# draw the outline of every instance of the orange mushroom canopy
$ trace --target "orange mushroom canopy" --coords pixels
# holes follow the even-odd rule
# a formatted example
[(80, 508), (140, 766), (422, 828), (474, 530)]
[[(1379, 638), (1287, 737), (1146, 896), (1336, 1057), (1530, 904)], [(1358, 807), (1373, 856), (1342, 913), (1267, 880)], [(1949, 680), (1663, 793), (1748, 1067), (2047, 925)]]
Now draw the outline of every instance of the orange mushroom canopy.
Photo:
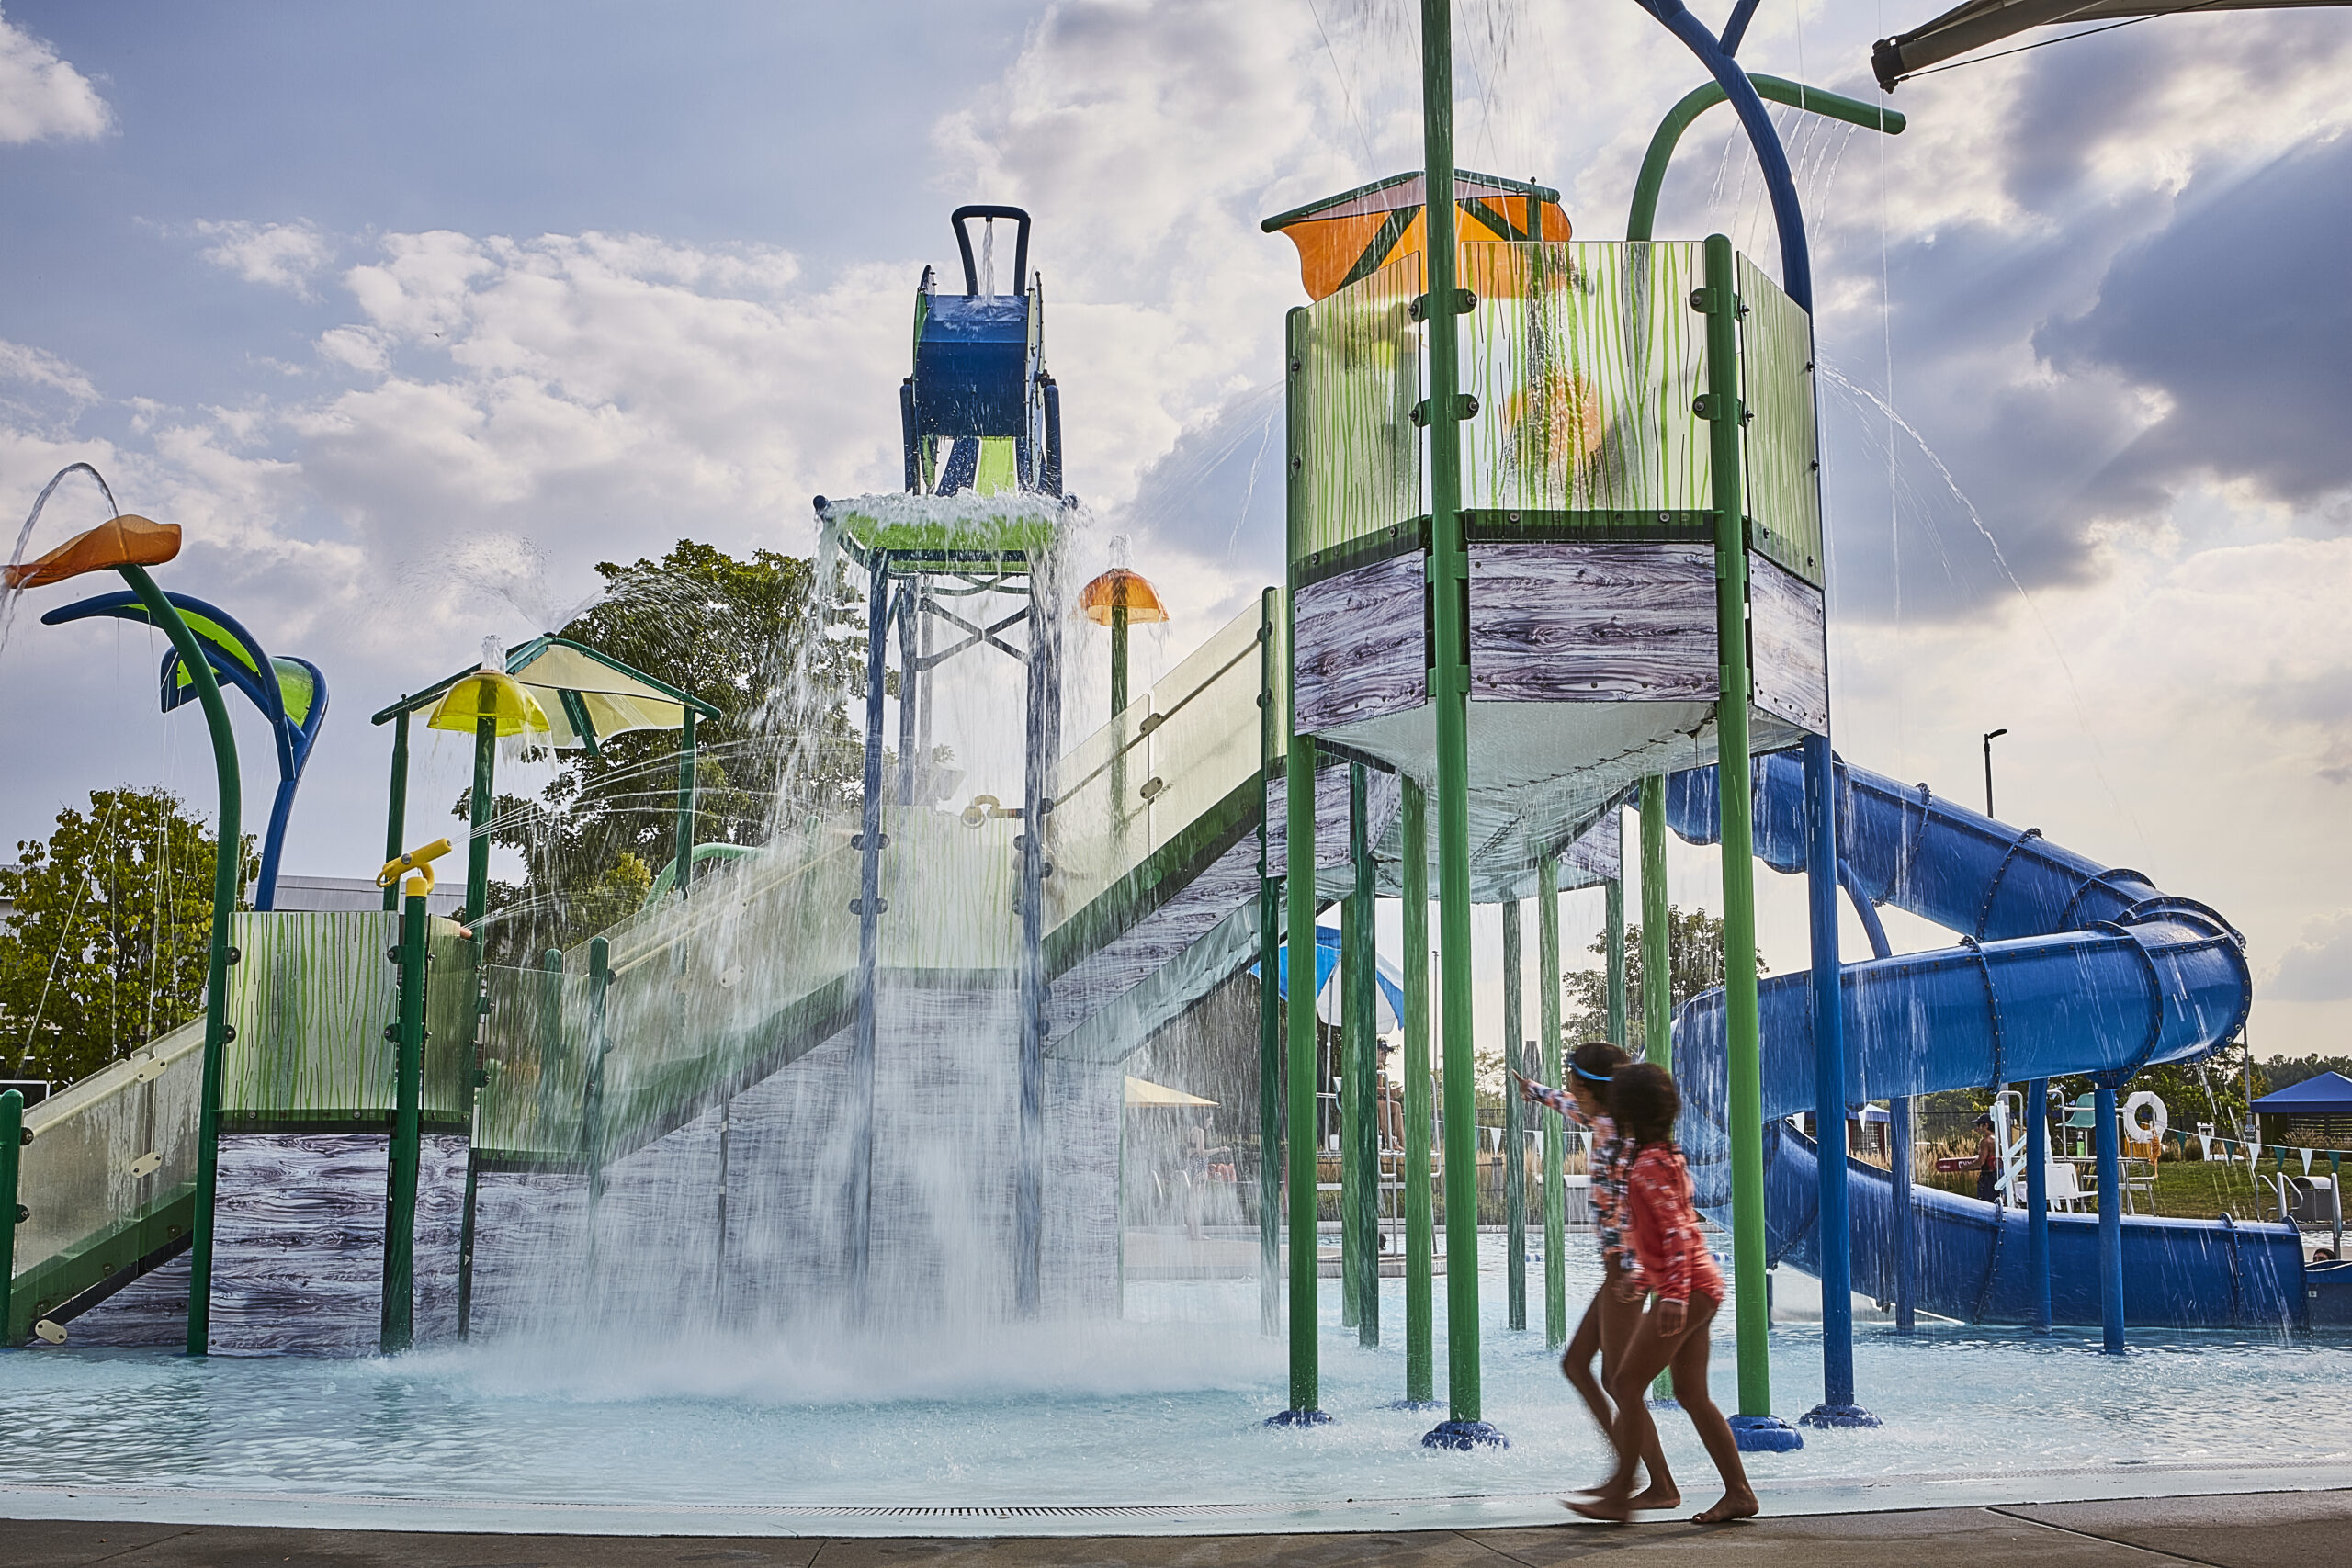
[(1091, 581), (1080, 591), (1080, 608), (1095, 625), (1111, 625), (1114, 608), (1125, 608), (1129, 625), (1163, 622), (1170, 617), (1152, 586), (1141, 575), (1125, 568), (1115, 568)]
[[(1303, 280), (1310, 299), (1318, 300), (1406, 255), (1426, 250), (1425, 177), (1419, 171), (1390, 177), (1264, 220), (1261, 229), (1287, 235), (1299, 249)], [(1457, 170), (1454, 178), (1459, 243), (1568, 241), (1572, 229), (1555, 191), (1534, 184)]]
[(120, 514), (71, 539), (32, 561), (0, 570), (0, 586), (18, 590), (51, 585), (83, 574), (128, 565), (147, 566), (167, 563), (178, 554), (182, 536), (179, 525), (157, 523), (137, 514)]

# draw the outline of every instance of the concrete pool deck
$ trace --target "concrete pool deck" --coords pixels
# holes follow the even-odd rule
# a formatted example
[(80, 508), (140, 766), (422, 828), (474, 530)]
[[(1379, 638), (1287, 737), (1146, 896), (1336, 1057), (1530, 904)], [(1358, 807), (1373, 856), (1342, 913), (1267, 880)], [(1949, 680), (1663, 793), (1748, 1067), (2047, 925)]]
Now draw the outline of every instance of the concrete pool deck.
[(1396, 1568), (1534, 1568), (1588, 1561), (1654, 1568), (1827, 1568), (1830, 1564), (1901, 1562), (1903, 1568), (2321, 1568), (2352, 1561), (2352, 1489), (1772, 1517), (1714, 1529), (1663, 1521), (1614, 1529), (1595, 1526), (1269, 1536), (876, 1538), (616, 1537), (431, 1533), (46, 1520), (0, 1520), (0, 1560), (16, 1568), (215, 1568), (266, 1562), (312, 1568), (645, 1568), (673, 1564), (739, 1564), (752, 1568), (868, 1568), (915, 1563), (957, 1568), (1327, 1568), (1361, 1564)]

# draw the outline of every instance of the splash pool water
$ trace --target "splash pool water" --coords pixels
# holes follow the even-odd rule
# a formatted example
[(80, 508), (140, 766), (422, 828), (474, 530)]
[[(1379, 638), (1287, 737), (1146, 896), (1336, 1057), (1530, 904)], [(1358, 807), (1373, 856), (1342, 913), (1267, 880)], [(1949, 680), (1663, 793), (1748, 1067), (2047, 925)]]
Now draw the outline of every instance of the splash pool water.
[[(1286, 1386), (1278, 1344), (1256, 1336), (1254, 1281), (1133, 1284), (1125, 1322), (817, 1349), (711, 1338), (593, 1347), (486, 1344), (386, 1359), (187, 1359), (150, 1352), (27, 1352), (0, 1357), (0, 1511), (11, 1516), (607, 1533), (1109, 1533), (1385, 1529), (1559, 1521), (1558, 1492), (1600, 1474), (1602, 1445), (1535, 1333), (1504, 1331), (1499, 1261), (1488, 1238), (1486, 1412), (1512, 1439), (1508, 1451), (1464, 1454), (1419, 1448), (1433, 1415), (1387, 1408), (1402, 1386), (1401, 1297), (1392, 1280), (1383, 1304), (1391, 1343), (1367, 1352), (1326, 1313), (1323, 1400), (1337, 1424), (1306, 1433), (1261, 1428)], [(1752, 1461), (1768, 1509), (1813, 1512), (2339, 1484), (2352, 1450), (2352, 1348), (2202, 1336), (2146, 1337), (2120, 1361), (2096, 1354), (2096, 1336), (2027, 1337), (1942, 1326), (1906, 1341), (1867, 1328), (1856, 1346), (1861, 1398), (1887, 1425), (1875, 1431), (1808, 1432), (1803, 1451)], [(1818, 1388), (1818, 1339), (1810, 1327), (1781, 1325), (1773, 1337), (1779, 1413), (1800, 1415)], [(1661, 1421), (1677, 1474), (1696, 1506), (1711, 1476), (1685, 1423)], [(1727, 1335), (1717, 1337), (1717, 1397), (1730, 1394)], [(1579, 1299), (1593, 1275), (1581, 1256), (1571, 1272)]]

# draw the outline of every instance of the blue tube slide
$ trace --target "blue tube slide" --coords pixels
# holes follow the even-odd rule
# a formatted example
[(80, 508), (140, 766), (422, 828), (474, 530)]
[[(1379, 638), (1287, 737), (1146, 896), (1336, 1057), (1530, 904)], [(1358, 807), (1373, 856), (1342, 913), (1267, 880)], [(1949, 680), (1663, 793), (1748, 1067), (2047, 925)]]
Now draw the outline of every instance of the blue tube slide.
[[(2252, 981), (2239, 934), (2208, 907), (2162, 894), (2139, 873), (2108, 868), (1931, 794), (1839, 762), (1835, 774), (1839, 840), (1849, 890), (1872, 904), (1891, 904), (1960, 933), (1960, 946), (1843, 965), (1849, 1103), (2075, 1073), (2124, 1080), (2146, 1066), (2199, 1058), (2235, 1035), (2251, 1003)], [(2301, 1324), (2304, 1299), (2301, 1242), (2290, 1226), (2144, 1218), (2123, 1220), (2126, 1317), (2139, 1326), (2196, 1327)], [(1759, 984), (1769, 1247), (1775, 1259), (1815, 1269), (1816, 1149), (1784, 1120), (1812, 1107), (1815, 1094), (1810, 976), (1800, 971)], [(1918, 1306), (1969, 1322), (2030, 1322), (2034, 1304), (2023, 1212), (1915, 1188)], [(1713, 990), (1687, 1002), (1675, 1019), (1676, 1065), (1686, 1100), (1680, 1132), (1703, 1208), (1722, 1216), (1729, 1205), (1723, 994)], [(1802, 761), (1790, 752), (1758, 758), (1753, 772), (1757, 854), (1777, 872), (1803, 871), (1806, 844)], [(1850, 1161), (1856, 1290), (1891, 1297), (1895, 1212), (1888, 1173)], [(2053, 1320), (2089, 1325), (2100, 1321), (2095, 1218), (2051, 1216)], [(1716, 773), (1704, 768), (1668, 780), (1668, 822), (1687, 842), (1714, 842), (1719, 824)]]

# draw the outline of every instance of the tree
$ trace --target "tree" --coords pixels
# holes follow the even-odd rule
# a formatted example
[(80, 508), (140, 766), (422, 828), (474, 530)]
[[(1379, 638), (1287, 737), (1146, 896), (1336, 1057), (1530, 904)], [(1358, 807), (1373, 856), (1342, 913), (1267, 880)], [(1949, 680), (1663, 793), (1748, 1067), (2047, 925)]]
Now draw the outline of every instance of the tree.
[[(1702, 909), (1687, 910), (1668, 905), (1669, 1004), (1676, 1009), (1702, 992), (1724, 985), (1724, 922)], [(1606, 934), (1586, 950), (1605, 961), (1602, 969), (1577, 971), (1564, 977), (1569, 1015), (1564, 1021), (1564, 1037), (1568, 1045), (1584, 1040), (1608, 1038)], [(1645, 1054), (1641, 926), (1636, 923), (1626, 927), (1627, 1048), (1637, 1059)], [(1757, 958), (1757, 970), (1761, 976), (1768, 968), (1759, 950)]]
[[(743, 559), (686, 539), (660, 559), (596, 565), (607, 586), (599, 601), (560, 633), (714, 705), (721, 715), (698, 725), (695, 841), (762, 844), (777, 823), (854, 799), (863, 754), (844, 701), (863, 687), (863, 609), (818, 592), (815, 561), (761, 549)], [(524, 853), (525, 884), (492, 883), (484, 933), (492, 962), (529, 964), (545, 946), (570, 946), (634, 909), (619, 901), (635, 886), (640, 901), (655, 872), (674, 858), (676, 735), (641, 731), (601, 744), (598, 754), (561, 752), (556, 778), (534, 799), (502, 795), (492, 816), (492, 840)], [(455, 815), (470, 818), (469, 792), (458, 799)]]
[[(62, 1086), (86, 1077), (202, 1012), (207, 975), (216, 840), (171, 792), (160, 788), (93, 791), (87, 811), (65, 808), (48, 840), (19, 840), (20, 865), (0, 868), (0, 895), (15, 904), (11, 922), (0, 931), (0, 1033), (14, 1077), (39, 1077)], [(243, 880), (258, 874), (247, 837)]]

